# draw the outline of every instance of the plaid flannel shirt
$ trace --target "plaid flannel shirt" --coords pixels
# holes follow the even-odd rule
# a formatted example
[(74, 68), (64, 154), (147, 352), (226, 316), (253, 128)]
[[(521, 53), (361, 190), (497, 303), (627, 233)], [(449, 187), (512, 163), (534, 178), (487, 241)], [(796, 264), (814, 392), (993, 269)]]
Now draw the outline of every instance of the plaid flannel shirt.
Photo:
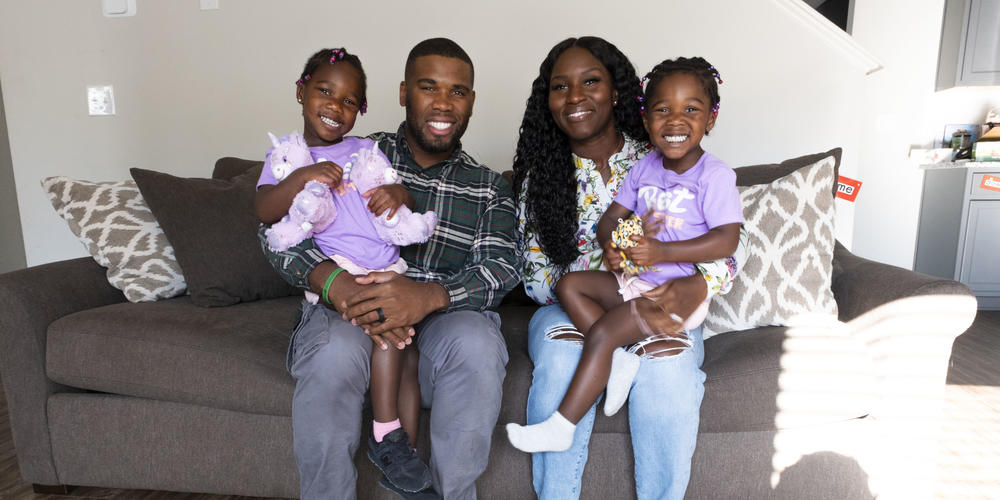
[[(506, 293), (520, 281), (517, 247), (515, 207), (511, 187), (499, 174), (480, 164), (459, 148), (445, 161), (424, 169), (414, 161), (401, 125), (396, 133), (379, 132), (369, 135), (369, 139), (376, 141), (398, 172), (402, 183), (409, 191), (415, 202), (414, 212), (436, 211), (439, 219), (438, 227), (426, 243), (401, 248), (401, 256), (409, 266), (406, 276), (416, 281), (439, 283), (449, 293), (450, 305), (445, 311), (469, 309), (480, 310), (496, 307)], [(320, 263), (328, 259), (310, 239), (283, 252), (273, 252), (267, 245), (263, 226), (259, 232), (262, 248), (276, 270), (291, 284), (308, 290), (308, 274)]]

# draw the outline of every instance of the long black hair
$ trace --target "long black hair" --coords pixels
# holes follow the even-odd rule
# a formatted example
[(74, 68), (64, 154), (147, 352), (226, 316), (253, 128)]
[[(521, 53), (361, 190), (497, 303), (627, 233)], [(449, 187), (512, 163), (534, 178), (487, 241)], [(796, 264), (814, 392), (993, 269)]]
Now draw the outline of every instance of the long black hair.
[(559, 56), (570, 47), (584, 48), (599, 60), (612, 77), (612, 84), (618, 95), (618, 102), (613, 109), (613, 120), (618, 131), (634, 139), (646, 141), (648, 137), (641, 121), (639, 99), (641, 88), (633, 64), (616, 46), (599, 37), (588, 36), (566, 39), (554, 46), (540, 65), (539, 76), (534, 80), (520, 129), (518, 142), (513, 163), (515, 192), (520, 196), (525, 178), (530, 178), (526, 192), (526, 218), (529, 229), (536, 232), (543, 252), (555, 266), (558, 275), (580, 255), (576, 235), (578, 225), (576, 176), (568, 137), (555, 123), (548, 106), (548, 97), (552, 70)]

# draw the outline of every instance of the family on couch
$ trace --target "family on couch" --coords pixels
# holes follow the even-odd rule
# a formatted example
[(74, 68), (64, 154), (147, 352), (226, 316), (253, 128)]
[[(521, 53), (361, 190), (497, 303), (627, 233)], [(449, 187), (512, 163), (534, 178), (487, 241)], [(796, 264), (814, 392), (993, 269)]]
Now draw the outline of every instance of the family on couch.
[[(475, 481), (487, 467), (492, 432), (499, 414), (507, 351), (494, 308), (522, 280), (528, 295), (542, 306), (530, 319), (528, 348), (534, 367), (527, 412), (528, 427), (509, 426), (512, 442), (520, 449), (552, 449), (532, 453), (532, 481), (540, 499), (577, 498), (597, 403), (566, 394), (577, 365), (588, 348), (588, 330), (556, 301), (557, 282), (568, 273), (619, 267), (624, 258), (652, 267), (663, 254), (678, 262), (708, 261), (687, 266), (686, 275), (661, 283), (627, 282), (602, 310), (632, 307), (631, 321), (642, 334), (620, 341), (630, 348), (600, 362), (600, 376), (579, 382), (600, 393), (611, 372), (608, 394), (628, 395), (637, 495), (641, 499), (684, 497), (697, 435), (704, 378), (701, 326), (684, 321), (703, 314), (709, 297), (729, 290), (744, 244), (730, 257), (731, 248), (718, 244), (718, 226), (735, 246), (742, 215), (724, 215), (702, 198), (721, 181), (735, 194), (733, 171), (701, 149), (700, 140), (714, 125), (718, 110), (719, 71), (700, 58), (673, 61), (653, 77), (659, 90), (653, 97), (624, 53), (600, 37), (564, 39), (549, 51), (531, 88), (514, 160), (514, 186), (464, 152), (459, 144), (475, 104), (473, 61), (451, 39), (435, 38), (419, 42), (409, 53), (399, 97), (407, 116), (397, 131), (370, 134), (403, 182), (364, 192), (345, 190), (350, 149), (371, 145), (346, 135), (367, 105), (361, 60), (341, 49), (308, 64), (297, 84), (306, 142), (316, 162), (279, 181), (269, 173), (277, 158), (270, 151), (258, 186), (256, 213), (264, 223), (277, 222), (307, 181), (318, 180), (377, 215), (403, 206), (437, 213), (438, 226), (427, 242), (388, 250), (380, 258), (360, 257), (319, 237), (281, 251), (270, 249), (263, 226), (259, 236), (270, 261), (286, 280), (321, 296), (318, 304), (303, 302), (300, 322), (290, 340), (287, 366), (296, 382), (292, 406), (294, 445), (302, 498), (355, 498), (357, 474), (353, 462), (362, 434), (362, 411), (370, 384), (374, 417), (368, 455), (384, 474), (380, 484), (406, 498), (476, 498)], [(637, 235), (629, 239), (636, 248), (620, 250), (596, 231), (606, 210), (626, 216), (639, 209), (615, 202), (631, 168), (644, 160), (673, 174), (685, 191), (668, 206), (687, 199), (712, 207), (698, 214), (706, 231), (690, 240), (665, 242)], [(425, 466), (414, 452), (416, 405), (430, 408), (431, 461)], [(558, 433), (569, 437), (568, 446), (538, 446), (538, 439)], [(362, 214), (337, 207), (346, 224), (364, 227)], [(583, 411), (562, 415), (564, 396)], [(516, 436), (534, 429), (531, 446), (520, 445)], [(389, 270), (401, 259), (405, 274)], [(652, 139), (647, 124), (661, 123)], [(405, 361), (420, 354), (416, 369)]]

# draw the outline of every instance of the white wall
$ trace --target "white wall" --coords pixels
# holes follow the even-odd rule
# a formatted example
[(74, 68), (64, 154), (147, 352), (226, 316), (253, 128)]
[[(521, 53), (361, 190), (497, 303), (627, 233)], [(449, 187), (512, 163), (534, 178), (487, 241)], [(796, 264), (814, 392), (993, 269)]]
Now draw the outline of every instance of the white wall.
[[(719, 123), (705, 147), (734, 166), (775, 161), (840, 146), (845, 147), (843, 173), (857, 177), (864, 73), (857, 63), (773, 0), (683, 0), (538, 2), (527, 0), (467, 4), (390, 1), (367, 2), (366, 8), (324, 0), (223, 0), (219, 11), (200, 11), (197, 1), (140, 0), (135, 18), (103, 18), (98, 0), (0, 2), (0, 73), (28, 266), (86, 254), (52, 209), (38, 184), (42, 176), (61, 175), (90, 180), (128, 179), (128, 167), (137, 166), (185, 176), (209, 176), (214, 159), (227, 155), (260, 158), (267, 145), (266, 131), (286, 132), (301, 127), (292, 86), (307, 56), (320, 47), (344, 45), (361, 56), (369, 76), (371, 112), (359, 120), (355, 133), (396, 128), (403, 115), (396, 98), (405, 55), (415, 42), (431, 36), (448, 36), (461, 44), (476, 62), (477, 107), (464, 143), (469, 151), (496, 170), (509, 169), (524, 101), (541, 60), (553, 44), (569, 35), (598, 34), (618, 44), (644, 73), (661, 58), (700, 54), (715, 64), (724, 76)], [(88, 117), (84, 87), (95, 84), (114, 84), (118, 114), (112, 117)], [(839, 205), (838, 237), (849, 245), (854, 234), (852, 206)], [(615, 14), (634, 16), (639, 22), (614, 20)]]
[(862, 135), (858, 155), (861, 160), (859, 179), (864, 183), (856, 203), (853, 250), (864, 257), (908, 268), (913, 265), (923, 174), (906, 156), (910, 147), (930, 148), (941, 138), (945, 124), (982, 123), (989, 108), (1000, 106), (1000, 87), (955, 88), (935, 93), (937, 60), (945, 0), (855, 0), (853, 37), (883, 62), (885, 68), (866, 79), (864, 92), (852, 103)]

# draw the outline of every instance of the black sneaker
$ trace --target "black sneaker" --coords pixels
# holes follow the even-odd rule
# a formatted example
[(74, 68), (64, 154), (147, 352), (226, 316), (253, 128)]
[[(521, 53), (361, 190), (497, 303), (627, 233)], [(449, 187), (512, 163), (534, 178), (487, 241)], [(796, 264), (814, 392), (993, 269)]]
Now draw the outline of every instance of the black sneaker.
[(397, 494), (405, 500), (440, 500), (443, 498), (431, 487), (415, 492), (407, 492), (400, 489), (395, 486), (383, 475), (379, 483), (380, 486)]
[(376, 442), (373, 437), (369, 439), (367, 456), (383, 473), (390, 483), (397, 488), (405, 492), (419, 492), (431, 486), (431, 475), (429, 469), (419, 458), (410, 446), (407, 434), (401, 427), (385, 435), (381, 443)]

